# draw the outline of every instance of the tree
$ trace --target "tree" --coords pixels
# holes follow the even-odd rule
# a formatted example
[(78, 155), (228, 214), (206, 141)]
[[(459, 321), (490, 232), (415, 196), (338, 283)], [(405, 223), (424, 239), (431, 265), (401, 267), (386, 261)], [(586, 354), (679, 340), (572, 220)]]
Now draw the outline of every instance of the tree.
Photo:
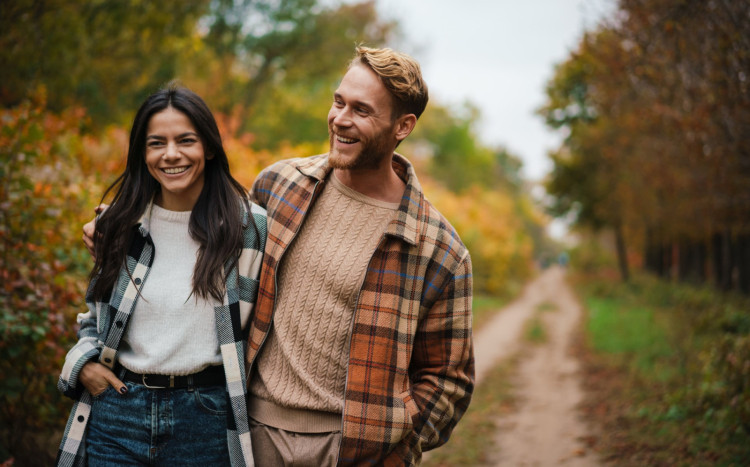
[(326, 132), (324, 119), (337, 81), (342, 75), (349, 60), (353, 57), (355, 44), (362, 43), (372, 46), (381, 45), (396, 32), (395, 23), (382, 21), (378, 16), (374, 0), (348, 5), (322, 7), (317, 0), (220, 0), (212, 3), (211, 10), (201, 23), (208, 30), (203, 39), (206, 49), (201, 60), (184, 64), (183, 73), (188, 80), (200, 83), (195, 88), (220, 112), (232, 117), (228, 130), (234, 133), (250, 132), (254, 134), (253, 147), (275, 147), (282, 141), (297, 143), (326, 140)]
[(91, 1), (50, 0), (43, 2), (20, 0), (0, 3), (0, 68), (6, 71), (0, 85), (0, 105), (7, 108), (17, 105), (42, 86), (47, 90), (48, 109), (58, 112), (72, 105), (84, 105), (92, 117), (92, 122), (99, 125), (121, 120), (148, 94), (175, 75), (179, 59), (188, 47), (196, 22), (206, 11), (209, 0), (193, 1), (167, 0), (160, 2), (146, 2), (137, 0)]
[(750, 137), (738, 129), (750, 125), (750, 101), (746, 73), (750, 60), (750, 4), (745, 2), (678, 0), (622, 0), (616, 20), (585, 36), (576, 52), (558, 69), (548, 88), (548, 103), (541, 111), (550, 126), (566, 128), (569, 133), (564, 145), (554, 156), (555, 167), (548, 187), (558, 196), (554, 210), (558, 215), (576, 208), (580, 225), (618, 229), (643, 235), (645, 266), (667, 277), (675, 267), (681, 280), (703, 280), (706, 275), (706, 251), (711, 251), (714, 259), (713, 278), (722, 289), (734, 286), (750, 291), (748, 263), (735, 260), (748, 252), (750, 201)]

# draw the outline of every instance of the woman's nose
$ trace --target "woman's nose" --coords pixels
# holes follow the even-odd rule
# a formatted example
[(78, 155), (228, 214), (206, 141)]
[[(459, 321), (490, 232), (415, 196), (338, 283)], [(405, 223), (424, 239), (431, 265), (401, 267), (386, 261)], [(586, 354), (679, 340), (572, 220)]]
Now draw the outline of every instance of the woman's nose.
[(179, 153), (177, 146), (174, 142), (169, 142), (166, 144), (164, 156), (166, 158), (173, 158), (178, 157)]

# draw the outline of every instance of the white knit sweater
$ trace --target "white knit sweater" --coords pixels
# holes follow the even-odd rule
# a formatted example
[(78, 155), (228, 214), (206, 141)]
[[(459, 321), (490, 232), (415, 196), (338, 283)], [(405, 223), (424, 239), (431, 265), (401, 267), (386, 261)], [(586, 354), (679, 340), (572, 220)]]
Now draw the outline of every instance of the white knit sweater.
[(185, 375), (197, 372), (210, 365), (218, 365), (222, 362), (215, 330), (214, 300), (207, 301), (192, 295), (192, 277), (199, 245), (189, 235), (188, 226), (191, 213), (169, 211), (153, 204), (150, 220), (150, 233), (154, 243), (155, 256), (150, 272), (143, 285), (142, 292), (123, 338), (117, 358), (125, 368), (138, 373), (152, 373), (172, 375)]

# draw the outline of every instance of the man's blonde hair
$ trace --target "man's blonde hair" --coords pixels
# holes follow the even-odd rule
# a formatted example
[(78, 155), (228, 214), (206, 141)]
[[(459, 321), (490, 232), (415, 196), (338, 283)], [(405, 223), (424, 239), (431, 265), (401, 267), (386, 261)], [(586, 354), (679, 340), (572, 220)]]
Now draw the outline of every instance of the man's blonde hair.
[(379, 78), (393, 98), (394, 106), (394, 112), (393, 119), (405, 114), (414, 114), (418, 119), (423, 112), (428, 102), (428, 89), (422, 77), (420, 65), (416, 60), (406, 54), (395, 51), (389, 48), (370, 48), (359, 45), (356, 49), (356, 54), (349, 67), (361, 64), (371, 69)]

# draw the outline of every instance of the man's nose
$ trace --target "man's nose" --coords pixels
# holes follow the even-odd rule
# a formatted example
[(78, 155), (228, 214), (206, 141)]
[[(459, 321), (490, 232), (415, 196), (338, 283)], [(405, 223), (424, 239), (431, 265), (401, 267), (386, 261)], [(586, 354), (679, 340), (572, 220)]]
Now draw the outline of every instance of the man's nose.
[(337, 109), (332, 122), (337, 126), (341, 126), (343, 127), (351, 125), (351, 111), (348, 106), (341, 109)]

